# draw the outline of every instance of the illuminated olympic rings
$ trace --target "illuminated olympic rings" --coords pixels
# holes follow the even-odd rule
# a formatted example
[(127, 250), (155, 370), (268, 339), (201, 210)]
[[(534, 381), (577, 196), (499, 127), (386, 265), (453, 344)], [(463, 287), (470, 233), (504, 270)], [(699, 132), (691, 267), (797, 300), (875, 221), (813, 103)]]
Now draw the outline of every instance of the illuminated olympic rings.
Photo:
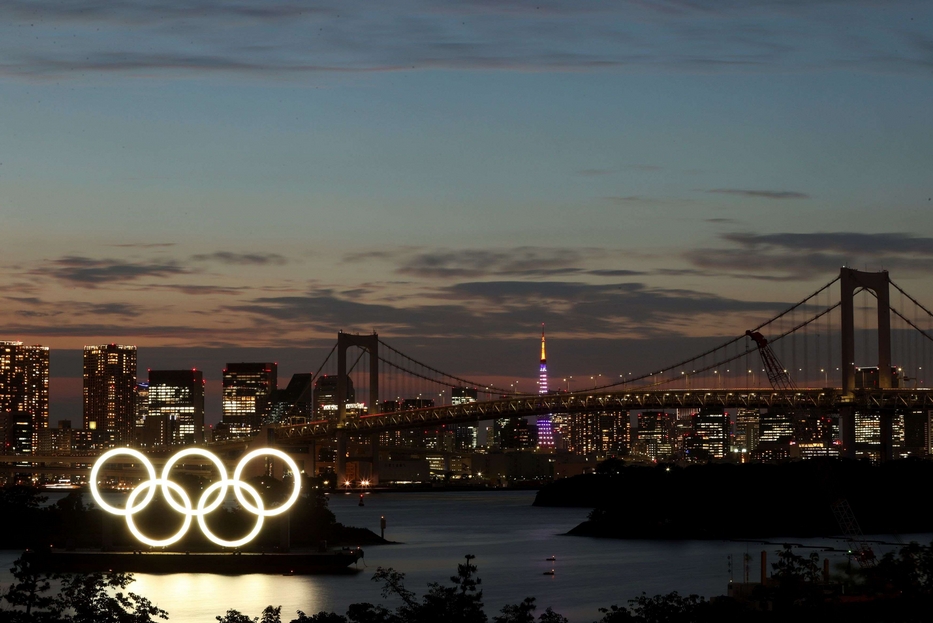
[[(176, 453), (164, 465), (161, 476), (157, 478), (155, 468), (145, 455), (131, 448), (115, 448), (102, 454), (92, 468), (90, 479), (90, 487), (93, 498), (100, 508), (109, 513), (126, 517), (127, 525), (131, 533), (141, 542), (154, 547), (168, 546), (180, 540), (190, 528), (192, 517), (197, 517), (198, 523), (205, 536), (215, 544), (226, 547), (239, 547), (249, 542), (260, 532), (265, 517), (275, 516), (285, 512), (294, 504), (300, 493), (300, 472), (294, 460), (282, 451), (271, 448), (261, 448), (248, 453), (238, 463), (232, 479), (228, 477), (224, 464), (215, 454), (199, 448), (189, 448)], [(293, 474), (294, 485), (291, 494), (284, 504), (273, 509), (266, 510), (258, 493), (253, 487), (240, 480), (244, 468), (252, 459), (264, 455), (271, 455), (284, 461)], [(131, 492), (123, 509), (112, 506), (104, 501), (97, 487), (98, 475), (105, 463), (119, 455), (128, 455), (143, 465), (148, 473), (149, 479), (139, 485)], [(257, 516), (257, 521), (252, 531), (243, 538), (235, 540), (222, 539), (213, 534), (206, 525), (205, 515), (217, 509), (224, 501), (229, 487), (233, 487), (236, 498), (242, 507)], [(145, 508), (156, 495), (156, 487), (160, 487), (167, 503), (176, 511), (184, 515), (184, 522), (177, 533), (165, 539), (152, 539), (143, 534), (134, 523), (133, 515)], [(198, 456), (208, 459), (218, 469), (221, 479), (209, 485), (199, 498), (196, 509), (182, 487), (169, 479), (171, 469), (180, 460), (189, 456)], [(252, 503), (243, 496), (244, 492), (251, 498)], [(216, 497), (209, 502), (215, 491)], [(142, 500), (138, 501), (143, 492)]]

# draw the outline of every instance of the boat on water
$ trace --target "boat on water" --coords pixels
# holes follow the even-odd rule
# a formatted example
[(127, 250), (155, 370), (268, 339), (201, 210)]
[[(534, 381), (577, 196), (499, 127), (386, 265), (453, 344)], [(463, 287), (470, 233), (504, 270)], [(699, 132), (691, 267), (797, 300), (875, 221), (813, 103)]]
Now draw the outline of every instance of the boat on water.
[(553, 555), (545, 559), (547, 561), (552, 561), (550, 562), (556, 561), (556, 556), (553, 556)]
[(67, 478), (62, 478), (57, 481), (52, 483), (47, 483), (41, 486), (42, 489), (49, 490), (73, 490), (80, 489), (81, 485), (76, 484)]
[(349, 567), (365, 556), (361, 548), (345, 548), (337, 551), (319, 552), (278, 552), (270, 553), (248, 552), (224, 552), (100, 551), (96, 550), (76, 551), (53, 549), (41, 551), (26, 551), (23, 555), (31, 564), (34, 569), (44, 572), (75, 573), (102, 572), (126, 572), (160, 574), (181, 573), (206, 573), (228, 575), (240, 575), (257, 573), (297, 575), (355, 573), (357, 569)]

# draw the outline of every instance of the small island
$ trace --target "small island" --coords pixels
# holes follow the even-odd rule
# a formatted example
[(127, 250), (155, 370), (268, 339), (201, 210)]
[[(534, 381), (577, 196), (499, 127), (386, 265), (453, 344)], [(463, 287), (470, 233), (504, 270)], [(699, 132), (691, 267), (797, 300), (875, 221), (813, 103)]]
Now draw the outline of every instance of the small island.
[(588, 519), (569, 531), (569, 535), (629, 539), (723, 539), (830, 536), (843, 533), (832, 510), (841, 500), (848, 503), (864, 534), (903, 534), (933, 532), (933, 515), (929, 515), (924, 484), (933, 480), (933, 462), (911, 459), (877, 465), (855, 460), (813, 460), (774, 464), (737, 464), (717, 463), (683, 466), (670, 464), (638, 465), (611, 459), (600, 464), (595, 473), (577, 476), (546, 485), (538, 492), (534, 505), (593, 508)]

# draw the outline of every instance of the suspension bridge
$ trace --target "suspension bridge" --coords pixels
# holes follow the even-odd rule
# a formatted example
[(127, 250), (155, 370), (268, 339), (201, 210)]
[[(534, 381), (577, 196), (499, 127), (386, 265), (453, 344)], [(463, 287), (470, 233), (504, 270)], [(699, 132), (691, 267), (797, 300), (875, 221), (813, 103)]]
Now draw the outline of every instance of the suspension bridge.
[[(889, 278), (888, 272), (867, 272), (842, 267), (839, 275), (805, 298), (752, 329), (744, 327), (733, 337), (697, 355), (639, 375), (620, 375), (620, 379), (580, 391), (537, 394), (518, 392), (515, 387), (497, 387), (439, 370), (396, 349), (374, 333), (366, 336), (339, 332), (336, 343), (313, 377), (335, 376), (330, 417), (293, 424), (278, 424), (273, 431), (276, 445), (299, 446), (336, 438), (338, 477), (345, 472), (348, 436), (370, 436), (376, 455), (378, 434), (412, 428), (462, 424), (489, 419), (620, 410), (720, 407), (758, 409), (780, 407), (795, 410), (813, 409), (840, 414), (843, 456), (855, 456), (855, 411), (868, 408), (881, 413), (882, 446), (891, 442), (891, 418), (896, 410), (930, 408), (933, 401), (929, 382), (933, 355), (933, 312)], [(448, 393), (452, 387), (474, 388), (478, 400), (454, 403)], [(777, 371), (761, 365), (767, 356), (785, 367)], [(754, 334), (765, 337), (766, 349), (756, 342)]]

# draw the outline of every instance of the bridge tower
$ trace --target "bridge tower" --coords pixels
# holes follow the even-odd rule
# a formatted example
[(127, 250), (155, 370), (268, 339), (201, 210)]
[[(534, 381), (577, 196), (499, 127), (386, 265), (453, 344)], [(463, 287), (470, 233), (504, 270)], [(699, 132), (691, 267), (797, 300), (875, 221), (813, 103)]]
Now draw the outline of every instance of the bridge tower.
[[(854, 312), (854, 297), (857, 287), (873, 292), (877, 298), (878, 379), (879, 389), (887, 389), (893, 387), (891, 363), (890, 307), (889, 290), (890, 279), (887, 271), (875, 272), (865, 272), (843, 267), (840, 271), (841, 303), (841, 347), (842, 395), (848, 399), (854, 396), (856, 371), (855, 358)], [(843, 436), (843, 451), (845, 456), (855, 458), (855, 415), (853, 406), (846, 406), (841, 409)], [(881, 449), (882, 460), (890, 459), (892, 444), (892, 427), (893, 411), (881, 411)]]
[[(337, 348), (337, 403), (338, 407), (337, 424), (337, 461), (336, 469), (338, 482), (342, 483), (346, 476), (347, 450), (346, 414), (347, 392), (347, 349), (354, 346), (362, 349), (369, 354), (370, 374), (369, 408), (373, 413), (377, 412), (379, 391), (378, 348), (379, 342), (378, 335), (374, 332), (370, 335), (360, 335), (341, 332), (338, 333)], [(374, 443), (374, 451), (372, 471), (374, 481), (376, 476), (377, 456), (378, 449)]]

